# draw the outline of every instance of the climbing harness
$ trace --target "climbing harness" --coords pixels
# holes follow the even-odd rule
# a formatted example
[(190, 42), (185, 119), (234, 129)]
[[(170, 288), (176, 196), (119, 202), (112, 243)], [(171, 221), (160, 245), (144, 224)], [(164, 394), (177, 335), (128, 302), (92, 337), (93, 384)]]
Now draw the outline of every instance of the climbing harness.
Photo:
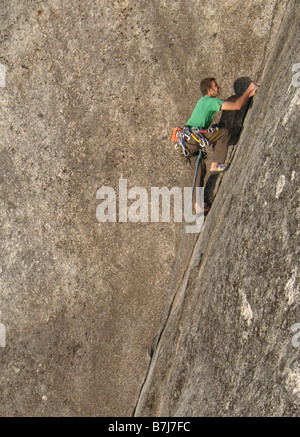
[[(216, 127), (206, 129), (202, 129), (197, 127), (184, 126), (183, 128), (173, 128), (171, 137), (171, 141), (176, 143), (174, 147), (175, 149), (180, 151), (182, 155), (186, 158), (190, 157), (190, 153), (187, 148), (185, 142), (186, 140), (190, 140), (192, 138), (197, 142), (199, 146), (199, 150), (201, 150), (201, 156), (205, 159), (207, 155), (207, 148), (210, 144), (210, 141), (214, 138), (218, 131), (218, 128)], [(215, 133), (215, 135), (209, 140), (205, 137), (204, 133)]]

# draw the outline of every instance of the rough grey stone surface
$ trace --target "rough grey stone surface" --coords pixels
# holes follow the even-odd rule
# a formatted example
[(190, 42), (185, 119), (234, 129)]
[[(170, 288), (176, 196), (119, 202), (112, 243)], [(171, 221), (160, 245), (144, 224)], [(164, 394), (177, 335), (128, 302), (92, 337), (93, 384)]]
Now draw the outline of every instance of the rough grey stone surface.
[(260, 88), (247, 115), (244, 128), (229, 170), (224, 176), (213, 206), (195, 248), (188, 271), (174, 301), (173, 306), (137, 406), (136, 415), (165, 416), (300, 416), (300, 402), (299, 323), (300, 319), (299, 304), (300, 298), (298, 276), (299, 246), (299, 119), (300, 89), (293, 75), (293, 66), (297, 61), (295, 54), (300, 41), (299, 24), (299, 2), (291, 1), (275, 45), (264, 71)]
[[(232, 84), (236, 78), (246, 76), (259, 80), (288, 2), (275, 0), (242, 2), (238, 1), (148, 1), (70, 0), (28, 1), (6, 0), (1, 3), (0, 20), (0, 44), (1, 82), (0, 92), (1, 154), (1, 207), (0, 323), (6, 328), (6, 345), (0, 349), (1, 416), (129, 416), (135, 407), (150, 359), (149, 352), (158, 330), (171, 278), (181, 227), (172, 223), (99, 223), (96, 218), (96, 192), (103, 184), (117, 189), (120, 177), (128, 180), (128, 188), (135, 186), (189, 186), (192, 178), (169, 142), (171, 127), (185, 123), (199, 96), (199, 82), (202, 76), (214, 74), (223, 85), (222, 97), (232, 95)], [(196, 237), (188, 236), (183, 249), (183, 259), (188, 259)], [(264, 102), (275, 103), (265, 80)], [(238, 301), (250, 292), (241, 287)], [(211, 252), (210, 263), (217, 266), (219, 262)], [(241, 212), (234, 207), (238, 227)], [(283, 69), (274, 67), (275, 80)], [(184, 262), (178, 273), (179, 280), (185, 269)], [(219, 204), (219, 215), (227, 210)], [(289, 66), (285, 66), (287, 79), (290, 73)], [(285, 280), (293, 273), (287, 269)], [(241, 161), (238, 173), (244, 169)], [(234, 187), (227, 186), (226, 193)]]

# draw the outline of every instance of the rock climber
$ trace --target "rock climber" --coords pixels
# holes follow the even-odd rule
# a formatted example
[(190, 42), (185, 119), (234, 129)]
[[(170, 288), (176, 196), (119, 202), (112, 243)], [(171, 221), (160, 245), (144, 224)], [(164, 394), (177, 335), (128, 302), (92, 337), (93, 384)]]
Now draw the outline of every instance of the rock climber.
[[(215, 113), (219, 111), (238, 111), (248, 102), (249, 98), (253, 97), (258, 87), (254, 82), (251, 82), (246, 91), (240, 96), (235, 96), (225, 101), (219, 98), (220, 92), (220, 87), (214, 77), (209, 77), (202, 80), (200, 84), (200, 90), (203, 96), (198, 101), (193, 111), (191, 116), (187, 122), (185, 127), (192, 128), (197, 128), (204, 130), (209, 128), (213, 120)], [(226, 167), (225, 163), (230, 135), (230, 132), (225, 128), (218, 128), (204, 133), (205, 138), (214, 146), (210, 171), (214, 175), (225, 171)], [(197, 142), (192, 137), (184, 143), (190, 153), (189, 159), (189, 163), (194, 173), (196, 165), (199, 149)], [(204, 178), (206, 173), (205, 159), (201, 159), (199, 163), (196, 179), (195, 187), (203, 187)], [(200, 205), (196, 202), (195, 191), (193, 194), (193, 200), (195, 207), (195, 213), (201, 212)], [(205, 206), (206, 210), (210, 207)]]

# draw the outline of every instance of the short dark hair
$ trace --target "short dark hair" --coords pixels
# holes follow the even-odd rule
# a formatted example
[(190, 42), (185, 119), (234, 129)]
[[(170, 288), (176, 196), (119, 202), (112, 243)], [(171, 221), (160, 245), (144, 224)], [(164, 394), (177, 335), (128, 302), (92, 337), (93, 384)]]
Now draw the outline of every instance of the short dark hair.
[(203, 79), (200, 84), (200, 90), (203, 96), (207, 95), (209, 87), (210, 89), (211, 87), (211, 82), (216, 80), (214, 79), (216, 78), (210, 77)]

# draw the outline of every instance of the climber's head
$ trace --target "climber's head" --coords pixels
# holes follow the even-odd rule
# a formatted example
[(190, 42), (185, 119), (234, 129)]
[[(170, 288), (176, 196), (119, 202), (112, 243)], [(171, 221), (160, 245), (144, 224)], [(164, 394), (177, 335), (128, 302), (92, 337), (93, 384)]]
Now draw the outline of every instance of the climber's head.
[(210, 77), (203, 79), (200, 84), (200, 89), (203, 96), (208, 95), (211, 97), (217, 97), (219, 94), (219, 90), (220, 88), (215, 79), (216, 78)]

